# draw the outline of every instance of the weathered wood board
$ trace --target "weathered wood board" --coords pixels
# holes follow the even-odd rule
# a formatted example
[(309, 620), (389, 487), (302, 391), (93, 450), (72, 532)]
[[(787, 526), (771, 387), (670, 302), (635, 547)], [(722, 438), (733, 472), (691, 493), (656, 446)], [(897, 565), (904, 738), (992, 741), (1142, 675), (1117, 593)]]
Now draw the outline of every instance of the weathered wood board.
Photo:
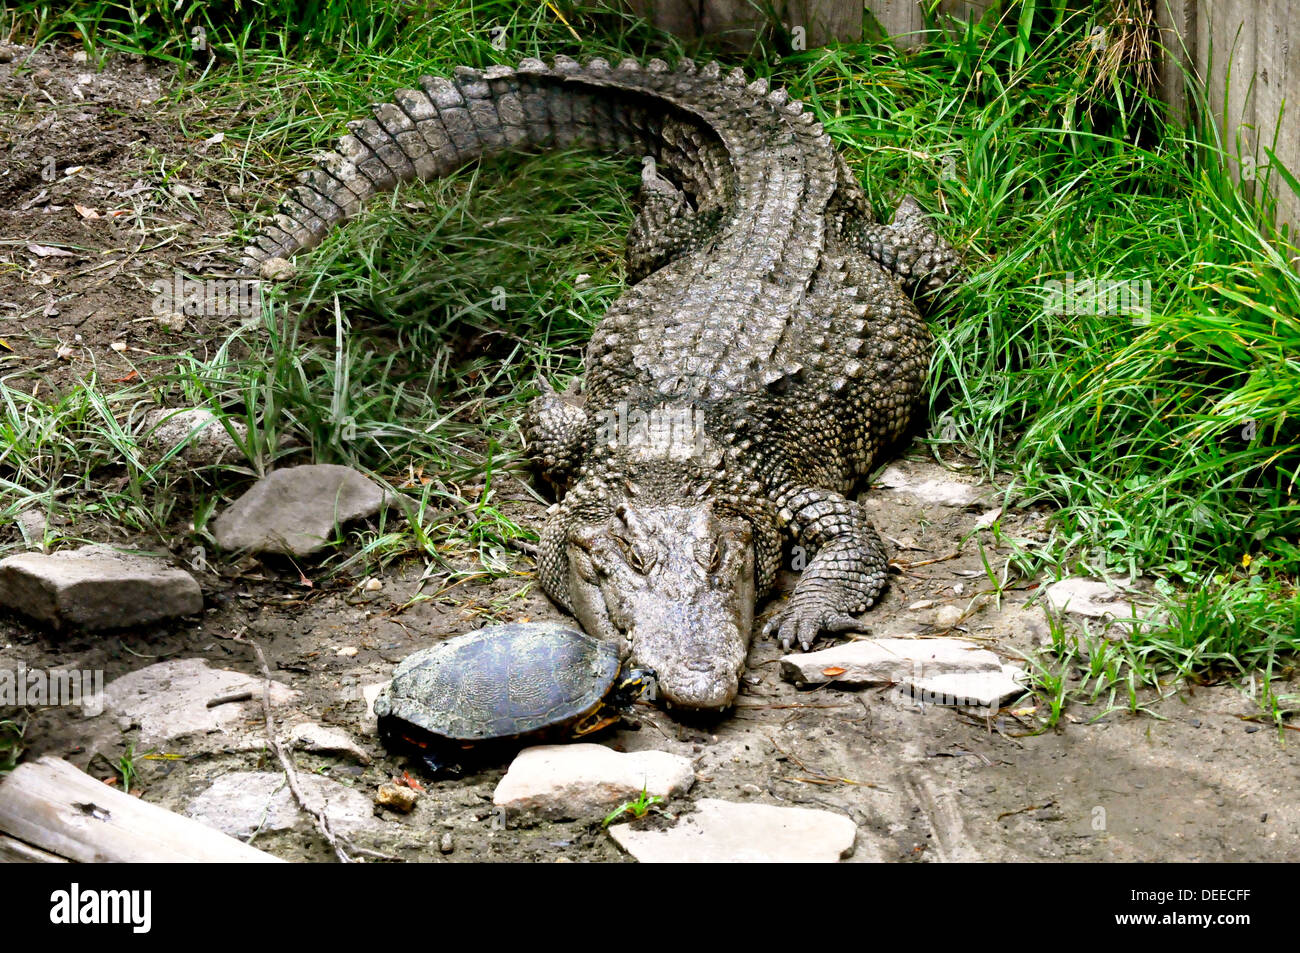
[(0, 845), (0, 860), (41, 860), (33, 849), (78, 862), (281, 862), (276, 857), (245, 844), (217, 830), (109, 787), (61, 759), (45, 757), (18, 766), (0, 785), (0, 833), (13, 839)]

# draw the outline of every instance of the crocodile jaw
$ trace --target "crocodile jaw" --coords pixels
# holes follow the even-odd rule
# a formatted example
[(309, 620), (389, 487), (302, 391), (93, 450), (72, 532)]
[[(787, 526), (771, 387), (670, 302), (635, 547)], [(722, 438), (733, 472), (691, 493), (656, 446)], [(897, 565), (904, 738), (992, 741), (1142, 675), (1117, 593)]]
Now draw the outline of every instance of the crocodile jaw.
[(622, 654), (635, 666), (652, 669), (657, 675), (657, 696), (674, 705), (694, 709), (722, 709), (734, 702), (750, 643), (755, 602), (754, 549), (750, 528), (742, 521), (715, 516), (709, 503), (683, 506), (618, 507), (618, 515), (603, 525), (581, 527), (568, 541), (569, 591), (573, 612), (589, 633), (620, 642)]

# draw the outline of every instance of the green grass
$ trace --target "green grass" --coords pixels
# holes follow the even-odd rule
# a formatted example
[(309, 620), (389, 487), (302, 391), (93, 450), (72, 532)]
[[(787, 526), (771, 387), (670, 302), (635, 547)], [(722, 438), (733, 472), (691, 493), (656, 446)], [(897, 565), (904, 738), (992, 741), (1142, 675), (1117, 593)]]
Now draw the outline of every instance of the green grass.
[(10, 719), (0, 719), (0, 777), (8, 773), (15, 768), (24, 749), (22, 742), (25, 730), (26, 724)]
[(617, 820), (625, 816), (635, 819), (641, 819), (645, 817), (653, 810), (658, 810), (665, 799), (661, 796), (650, 796), (644, 786), (643, 789), (635, 800), (626, 802), (620, 805), (602, 820), (602, 827), (608, 827)]
[[(1296, 482), (1300, 435), (1300, 281), (1263, 205), (1249, 203), (1224, 171), (1225, 153), (1211, 122), (1175, 127), (1128, 72), (1102, 72), (1086, 41), (1094, 11), (1026, 0), (944, 35), (913, 55), (873, 42), (793, 53), (779, 34), (735, 62), (787, 85), (813, 106), (860, 176), (879, 214), (887, 215), (903, 192), (917, 195), (966, 254), (972, 277), (932, 319), (938, 340), (930, 393), (933, 448), (1011, 484), (1008, 507), (1049, 504), (1055, 511), (1046, 543), (1012, 540), (1005, 565), (985, 567), (1000, 588), (1026, 575), (1078, 573), (1159, 579), (1168, 619), (1121, 644), (1090, 637), (1058, 647), (1057, 671), (1083, 663), (1083, 695), (1132, 709), (1141, 689), (1262, 671), (1261, 703), (1279, 720), (1297, 705), (1289, 681), (1300, 640), (1295, 583), (1300, 557)], [(576, 373), (589, 328), (622, 288), (620, 254), (635, 169), (601, 157), (565, 154), (485, 164), (433, 185), (404, 189), (328, 240), (270, 305), (263, 326), (243, 329), (209, 358), (188, 357), (145, 387), (111, 393), (92, 383), (44, 401), (5, 391), (11, 410), (0, 438), (0, 514), (36, 498), (45, 507), (93, 505), (112, 518), (158, 534), (176, 522), (175, 493), (197, 512), (194, 542), (202, 540), (203, 515), (238, 486), (227, 472), (173, 474), (142, 463), (108, 411), (146, 400), (202, 401), (248, 426), (247, 477), (273, 466), (285, 435), (301, 442), (316, 460), (354, 463), (396, 482), (414, 474), (415, 529), (389, 526), (334, 562), (336, 570), (420, 550), (443, 572), (467, 554), (501, 573), (510, 541), (523, 533), (499, 495), (518, 469), (516, 420), (539, 372), (561, 381)], [(173, 5), (103, 0), (59, 5), (20, 1), (0, 27), (24, 37), (175, 58), (182, 72), (172, 96), (189, 135), (226, 134), (206, 173), (255, 192), (336, 139), (345, 120), (422, 73), (558, 53), (613, 56), (680, 52), (680, 44), (625, 16), (586, 17), (574, 3), (370, 3), (351, 2)], [(1046, 307), (1050, 288), (1068, 282), (1125, 282), (1149, 296), (1139, 311)], [(1295, 180), (1288, 169), (1260, 163), (1263, 185)], [(107, 469), (126, 478), (102, 496), (90, 490)], [(185, 42), (196, 25), (204, 27), (213, 58)], [(505, 26), (505, 49), (494, 48), (492, 28)]]

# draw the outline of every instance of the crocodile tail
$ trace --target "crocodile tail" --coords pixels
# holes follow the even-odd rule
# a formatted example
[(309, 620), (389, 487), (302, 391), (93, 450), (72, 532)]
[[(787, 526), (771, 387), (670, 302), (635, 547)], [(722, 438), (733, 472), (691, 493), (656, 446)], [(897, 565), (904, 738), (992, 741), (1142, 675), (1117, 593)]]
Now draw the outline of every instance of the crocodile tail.
[(660, 59), (644, 65), (628, 58), (614, 67), (599, 58), (582, 65), (569, 57), (557, 57), (551, 67), (538, 59), (523, 60), (517, 67), (457, 68), (452, 78), (422, 76), (419, 88), (397, 91), (390, 102), (375, 105), (373, 118), (351, 122), (338, 147), (305, 173), (245, 252), (243, 269), (254, 274), (271, 258), (286, 258), (317, 245), (332, 227), (356, 215), (367, 200), (406, 181), (434, 179), (487, 155), (579, 145), (613, 153), (656, 156), (672, 168), (675, 149), (665, 138), (665, 124), (692, 128), (716, 145), (720, 163), (687, 171), (695, 177), (718, 174), (717, 166), (730, 164), (742, 191), (746, 180), (742, 169), (734, 168), (739, 147), (777, 138), (801, 143), (801, 151), (815, 158), (814, 164), (833, 176), (833, 151), (820, 125), (782, 90), (769, 91), (763, 79), (748, 84), (739, 69), (723, 75), (715, 62), (700, 69), (683, 59), (674, 71)]

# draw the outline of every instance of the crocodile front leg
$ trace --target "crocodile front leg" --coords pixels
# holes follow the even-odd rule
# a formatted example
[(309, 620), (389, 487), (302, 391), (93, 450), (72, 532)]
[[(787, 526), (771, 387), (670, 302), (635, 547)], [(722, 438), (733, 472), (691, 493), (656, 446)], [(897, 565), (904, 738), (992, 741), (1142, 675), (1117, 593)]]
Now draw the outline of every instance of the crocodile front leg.
[(763, 635), (775, 635), (786, 651), (796, 642), (807, 651), (820, 633), (861, 629), (863, 624), (853, 617), (873, 605), (886, 584), (887, 557), (879, 536), (856, 503), (834, 492), (801, 486), (778, 498), (782, 517), (792, 529), (797, 545), (813, 553), (792, 595), (764, 627)]
[(530, 403), (525, 418), (523, 432), (527, 452), (540, 474), (561, 492), (567, 488), (580, 462), (588, 448), (589, 421), (580, 397), (571, 389), (561, 394), (556, 392), (545, 378), (539, 378), (541, 393)]

